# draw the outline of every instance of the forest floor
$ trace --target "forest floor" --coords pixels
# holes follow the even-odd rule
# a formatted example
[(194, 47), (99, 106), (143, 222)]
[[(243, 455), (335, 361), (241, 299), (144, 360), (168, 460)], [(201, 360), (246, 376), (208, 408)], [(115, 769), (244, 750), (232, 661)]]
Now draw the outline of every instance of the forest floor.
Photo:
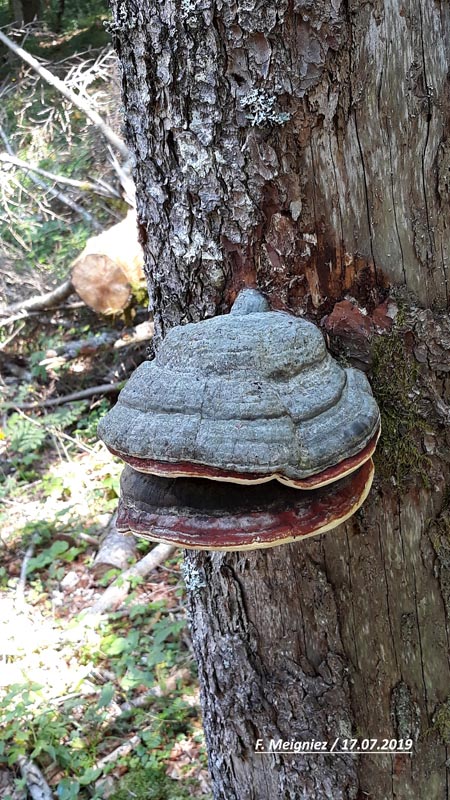
[[(32, 783), (48, 782), (47, 797), (176, 800), (208, 795), (209, 788), (195, 668), (186, 621), (184, 591), (178, 555), (157, 567), (144, 581), (134, 581), (124, 601), (99, 617), (86, 614), (121, 572), (110, 568), (101, 577), (93, 568), (95, 555), (117, 505), (121, 466), (96, 438), (97, 422), (115, 400), (115, 394), (99, 390), (88, 398), (65, 402), (67, 395), (109, 384), (120, 385), (146, 356), (152, 337), (144, 297), (136, 298), (123, 315), (100, 317), (72, 296), (59, 307), (15, 318), (7, 311), (31, 295), (40, 294), (68, 278), (71, 264), (99, 224), (105, 228), (125, 217), (126, 203), (64, 187), (79, 210), (72, 210), (33, 183), (28, 173), (0, 163), (0, 300), (5, 311), (0, 329), (0, 760), (0, 798), (25, 799)], [(80, 180), (101, 179), (118, 184), (109, 151), (94, 126), (34, 75), (32, 71), (2, 50), (0, 54), (0, 132), (5, 150), (44, 169)], [(90, 98), (112, 126), (119, 127), (117, 66), (101, 21), (107, 14), (104, 3), (66, 3), (66, 29), (55, 35), (48, 21), (15, 37), (27, 49), (49, 62), (52, 70)], [(136, 560), (152, 550), (149, 543), (137, 544)]]
[[(151, 798), (158, 800), (182, 800), (209, 792), (195, 668), (186, 623), (184, 593), (179, 557), (173, 557), (142, 581), (136, 581), (123, 603), (93, 622), (82, 613), (91, 608), (121, 572), (112, 568), (99, 578), (91, 567), (118, 500), (121, 465), (96, 438), (96, 423), (112, 402), (103, 397), (23, 411), (20, 406), (40, 398), (52, 400), (78, 388), (94, 386), (111, 378), (111, 369), (124, 377), (146, 356), (143, 344), (114, 351), (111, 346), (97, 347), (89, 355), (89, 344), (113, 332), (125, 341), (128, 328), (118, 330), (124, 323), (99, 321), (87, 308), (70, 313), (65, 308), (27, 322), (26, 329), (3, 352), (3, 422), (0, 432), (0, 535), (1, 562), (0, 571), (0, 764), (0, 797), (22, 798), (19, 765), (20, 755), (30, 758), (62, 800), (78, 797)], [(92, 319), (84, 334), (88, 343), (79, 356), (55, 357), (55, 347), (70, 353), (71, 340), (79, 348), (80, 320)], [(138, 544), (136, 558), (141, 558), (152, 548), (147, 542)], [(48, 349), (34, 350), (37, 335), (47, 340)], [(69, 314), (71, 327), (60, 326)]]

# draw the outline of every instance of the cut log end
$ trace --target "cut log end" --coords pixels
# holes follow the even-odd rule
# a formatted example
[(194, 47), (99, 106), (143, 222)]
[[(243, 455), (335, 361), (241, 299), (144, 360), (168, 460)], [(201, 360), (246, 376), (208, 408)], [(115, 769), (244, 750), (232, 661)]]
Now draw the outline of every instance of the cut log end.
[(85, 248), (75, 261), (72, 268), (72, 281), (77, 293), (88, 306), (98, 313), (110, 315), (120, 313), (129, 305), (132, 295), (132, 288), (145, 285), (143, 269), (143, 256), (141, 247), (137, 239), (136, 214), (132, 210), (123, 221), (113, 226), (99, 235), (88, 240)]
[(129, 304), (131, 297), (131, 288), (121, 267), (106, 255), (96, 254), (91, 254), (80, 257), (75, 263), (72, 273), (72, 279), (76, 292), (86, 304), (96, 312), (104, 314), (113, 314), (121, 312)]

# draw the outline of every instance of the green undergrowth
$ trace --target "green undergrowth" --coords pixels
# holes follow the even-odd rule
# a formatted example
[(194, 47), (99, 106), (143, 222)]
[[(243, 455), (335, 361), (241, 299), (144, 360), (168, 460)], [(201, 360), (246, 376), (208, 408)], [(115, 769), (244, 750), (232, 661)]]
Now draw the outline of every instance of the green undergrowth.
[[(49, 414), (11, 412), (3, 428), (0, 449), (7, 448), (7, 471), (1, 489), (4, 509), (0, 515), (2, 558), (0, 570), (0, 635), (3, 656), (0, 695), (0, 770), (7, 771), (19, 787), (22, 781), (17, 766), (19, 756), (30, 758), (42, 771), (58, 800), (100, 800), (107, 796), (115, 800), (131, 797), (177, 800), (204, 795), (206, 765), (194, 663), (187, 642), (183, 584), (180, 578), (178, 557), (144, 581), (133, 580), (130, 593), (119, 609), (95, 621), (84, 613), (121, 573), (113, 569), (94, 581), (90, 570), (102, 531), (117, 506), (121, 466), (96, 439), (96, 426), (110, 404), (104, 399), (90, 408), (85, 401), (53, 409)], [(150, 544), (143, 542), (138, 545), (137, 559), (148, 553)], [(19, 590), (25, 555), (27, 560), (23, 590)]]
[[(33, 281), (37, 274), (45, 285), (51, 286), (67, 277), (71, 264), (83, 248), (88, 238), (122, 219), (129, 207), (118, 197), (105, 197), (90, 191), (71, 187), (6, 164), (0, 171), (2, 195), (0, 222), (1, 253), (14, 264), (14, 270)], [(52, 87), (39, 78), (18, 59), (9, 56), (1, 61), (2, 96), (0, 124), (16, 157), (41, 169), (79, 181), (104, 180), (118, 190), (118, 179), (110, 163), (107, 145), (97, 128), (88, 122), (84, 114), (66, 100)], [(43, 18), (24, 35), (23, 45), (26, 50), (48, 61), (50, 70), (63, 80), (72, 69), (72, 87), (76, 94), (78, 87), (91, 96), (93, 106), (109, 123), (119, 127), (117, 107), (119, 101), (113, 58), (108, 53), (109, 38), (103, 23), (108, 14), (106, 2), (65, 2), (62, 31), (55, 34), (54, 28), (59, 2), (43, 3)], [(68, 206), (64, 201), (49, 194), (46, 187), (56, 190), (77, 204), (80, 210)], [(8, 16), (7, 3), (0, 4), (0, 21)], [(94, 60), (104, 58), (100, 67), (93, 68)], [(18, 300), (19, 296), (11, 296), (6, 302)], [(44, 182), (44, 186), (36, 185), (35, 179)]]
[[(200, 718), (197, 683), (185, 620), (184, 593), (177, 557), (158, 569), (145, 581), (133, 581), (127, 598), (118, 609), (94, 621), (86, 612), (120, 574), (113, 569), (98, 579), (91, 568), (102, 535), (117, 507), (121, 466), (97, 440), (97, 423), (114, 400), (100, 395), (55, 407), (51, 402), (77, 391), (113, 382), (118, 388), (144, 356), (147, 344), (127, 345), (128, 329), (142, 321), (136, 302), (147, 303), (146, 292), (134, 289), (135, 303), (122, 318), (101, 319), (84, 308), (76, 311), (74, 299), (57, 310), (12, 323), (0, 331), (5, 394), (0, 432), (0, 639), (2, 646), (0, 701), (0, 771), (23, 789), (18, 760), (25, 755), (41, 770), (58, 800), (136, 799), (181, 800), (205, 795), (206, 760)], [(1, 60), (2, 99), (0, 123), (17, 157), (54, 173), (82, 181), (101, 178), (118, 188), (118, 180), (108, 160), (108, 150), (96, 128), (20, 62), (9, 55)], [(28, 174), (6, 165), (0, 172), (3, 201), (0, 223), (1, 252), (12, 278), (4, 284), (6, 305), (38, 293), (65, 279), (88, 237), (97, 232), (90, 221), (36, 187)], [(98, 97), (100, 113), (119, 128), (115, 64), (108, 51), (92, 51), (108, 41), (103, 22), (108, 15), (106, 0), (66, 0), (61, 30), (55, 32), (59, 1), (43, 4), (43, 19), (24, 34), (24, 48), (46, 60), (58, 77), (86, 78), (89, 93)], [(105, 228), (123, 218), (126, 208), (122, 201), (55, 184)], [(0, 2), (0, 25), (8, 23), (6, 2)], [(149, 543), (137, 547), (136, 559), (149, 552)], [(92, 82), (88, 80), (95, 59), (99, 65)], [(117, 351), (113, 345), (119, 336), (124, 340)]]
[(396, 329), (391, 334), (380, 337), (375, 341), (373, 353), (372, 380), (372, 387), (381, 412), (381, 437), (375, 456), (377, 471), (381, 477), (388, 480), (394, 478), (396, 485), (401, 488), (419, 476), (425, 485), (429, 485), (427, 475), (430, 462), (429, 457), (423, 452), (420, 437), (430, 429), (417, 407), (416, 392), (419, 373), (419, 366), (412, 355), (407, 352), (401, 332)]
[[(0, 700), (1, 717), (0, 732), (0, 764), (13, 768), (22, 754), (31, 758), (46, 774), (60, 800), (104, 797), (105, 781), (114, 773), (116, 791), (110, 797), (121, 798), (133, 787), (134, 796), (175, 799), (193, 796), (178, 791), (165, 773), (176, 741), (191, 737), (200, 762), (204, 764), (204, 754), (197, 705), (191, 702), (195, 682), (191, 664), (179, 643), (180, 632), (185, 626), (184, 619), (177, 619), (164, 601), (131, 607), (129, 615), (114, 621), (114, 617), (97, 632), (82, 627), (60, 630), (57, 652), (65, 667), (69, 659), (74, 677), (58, 689), (58, 679), (49, 674), (50, 684), (27, 681), (14, 683)], [(123, 711), (122, 706), (131, 697), (137, 697), (159, 689), (145, 707)], [(164, 692), (164, 685), (180, 664), (188, 667), (170, 691)], [(119, 746), (130, 742), (129, 750), (111, 762), (102, 760)], [(122, 789), (119, 777), (121, 772), (128, 773)], [(48, 655), (43, 631), (42, 657)]]
[(188, 779), (183, 780), (182, 784), (178, 786), (174, 786), (174, 782), (163, 773), (156, 763), (146, 768), (139, 767), (135, 769), (123, 779), (121, 787), (113, 796), (113, 800), (130, 800), (131, 797), (135, 800), (191, 800), (192, 796), (192, 788), (193, 782)]
[[(10, 537), (0, 573), (0, 633), (4, 658), (0, 694), (0, 769), (16, 770), (20, 755), (31, 759), (43, 772), (58, 800), (99, 800), (107, 794), (114, 800), (130, 797), (178, 800), (202, 795), (198, 777), (207, 767), (199, 712), (194, 661), (184, 641), (186, 626), (178, 557), (171, 560), (168, 571), (153, 584), (153, 592), (139, 579), (134, 581), (131, 593), (120, 609), (96, 621), (83, 613), (92, 592), (89, 566), (95, 551), (82, 535), (95, 536), (95, 524), (89, 525), (80, 512), (67, 509), (51, 518), (29, 522)], [(34, 550), (26, 565), (26, 602), (17, 605), (17, 580), (23, 553), (33, 544)], [(104, 576), (103, 585), (116, 576), (112, 572)], [(16, 772), (16, 786), (21, 786), (20, 775)]]
[[(63, 15), (59, 15), (61, 4), (60, 0), (47, 0), (41, 3), (41, 13), (37, 28), (28, 38), (30, 51), (36, 52), (39, 48), (41, 30), (55, 33), (52, 39), (54, 49), (61, 44), (60, 39), (65, 42), (69, 54), (79, 51), (79, 39), (72, 40), (81, 32), (94, 26), (101, 26), (102, 20), (109, 17), (107, 0), (65, 0)], [(5, 26), (11, 23), (10, 0), (0, 0), (0, 25)], [(92, 47), (99, 46), (87, 38), (86, 45)]]

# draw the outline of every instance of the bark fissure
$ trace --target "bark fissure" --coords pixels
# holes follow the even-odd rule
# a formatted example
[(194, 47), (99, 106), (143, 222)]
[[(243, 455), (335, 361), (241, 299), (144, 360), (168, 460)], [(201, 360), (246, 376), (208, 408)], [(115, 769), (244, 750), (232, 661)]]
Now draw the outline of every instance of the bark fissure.
[(332, 164), (335, 182), (336, 188), (336, 195), (338, 199), (338, 203), (340, 223), (340, 240), (342, 244), (344, 240), (343, 215), (342, 214), (341, 202), (339, 192), (339, 187), (335, 163), (332, 150), (330, 138), (329, 137), (328, 142), (330, 156)]
[(389, 151), (389, 155), (391, 179), (391, 193), (395, 227), (401, 255), (401, 263), (404, 282), (406, 282), (405, 262), (402, 244), (399, 229), (397, 215), (396, 200), (394, 192), (393, 163), (392, 150), (392, 146), (389, 128), (387, 128), (387, 135)]
[(430, 92), (432, 92), (432, 88), (428, 81), (424, 40), (423, 25), (423, 13), (421, 0), (418, 0), (418, 4), (420, 24), (420, 33), (422, 62), (424, 90), (426, 98), (427, 115), (426, 122), (426, 133), (422, 156), (422, 184), (428, 234), (429, 238), (430, 254), (428, 261), (432, 259), (434, 252), (433, 234), (430, 219), (428, 194), (426, 170), (426, 157), (429, 140), (433, 107), (430, 96)]
[(420, 658), (422, 677), (425, 702), (428, 710), (428, 696), (426, 680), (424, 670), (424, 654), (422, 644), (421, 630), (420, 623), (419, 611), (417, 601), (417, 593), (416, 576), (414, 571), (414, 589), (415, 611), (417, 619), (417, 625), (419, 644)]
[(384, 578), (386, 590), (386, 596), (388, 616), (390, 634), (392, 643), (392, 652), (393, 650), (398, 675), (398, 679), (403, 679), (402, 671), (399, 664), (398, 660), (396, 642), (394, 633), (392, 620), (393, 618), (390, 596), (389, 583), (387, 573), (387, 567), (382, 542), (381, 533), (378, 525), (377, 530), (380, 550), (382, 567), (383, 567)]
[[(390, 176), (390, 184), (395, 227), (399, 247), (401, 256), (401, 261), (403, 282), (406, 283), (407, 279), (405, 267), (405, 261), (402, 243), (400, 235), (397, 214), (397, 203), (394, 188), (394, 168), (391, 137), (389, 124), (389, 120), (386, 121), (386, 137), (389, 150)], [(385, 70), (384, 65), (381, 69), (377, 98), (378, 114), (381, 120), (381, 96), (383, 84), (383, 77)], [(387, 45), (387, 41), (386, 39), (384, 54), (384, 63), (387, 63), (388, 58)]]
[(450, 303), (449, 287), (448, 272), (446, 265), (445, 257), (443, 248), (443, 244), (441, 241), (441, 259), (444, 277), (447, 305), (449, 305)]
[[(348, 535), (347, 528), (345, 533), (348, 555), (348, 565), (349, 567), (348, 572), (349, 594), (352, 599), (351, 604), (352, 629), (353, 635), (353, 644), (356, 655), (356, 662), (354, 665), (354, 669), (355, 673), (360, 671), (360, 667), (361, 661), (358, 652), (358, 642), (355, 609), (355, 602), (353, 598), (355, 595), (352, 584), (352, 575), (350, 567), (352, 561)], [(366, 712), (365, 717), (366, 721), (370, 719), (369, 702), (366, 683), (363, 681), (363, 688)]]
[(353, 25), (350, 0), (346, 0), (349, 31), (349, 70), (350, 74), (349, 97), (349, 104), (353, 114), (354, 123), (354, 127), (361, 166), (363, 182), (364, 192), (365, 211), (367, 219), (370, 252), (375, 276), (375, 283), (378, 284), (377, 273), (377, 268), (373, 244), (373, 235), (366, 170), (364, 154), (358, 128), (357, 109), (357, 104), (358, 100), (354, 97), (351, 80), (354, 73), (354, 67), (353, 54), (354, 40)]
[(366, 210), (370, 241), (370, 250), (376, 277), (377, 270), (374, 253), (373, 242), (373, 238), (370, 208), (367, 179), (364, 155), (358, 128), (356, 107), (354, 110), (354, 119), (355, 129), (359, 153), (360, 155), (363, 178), (365, 202)]

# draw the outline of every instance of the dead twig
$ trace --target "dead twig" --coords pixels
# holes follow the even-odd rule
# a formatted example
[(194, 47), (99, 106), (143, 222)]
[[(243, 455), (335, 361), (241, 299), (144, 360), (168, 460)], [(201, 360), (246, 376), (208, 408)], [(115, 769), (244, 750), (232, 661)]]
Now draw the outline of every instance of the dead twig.
[[(50, 186), (35, 175), (29, 173), (28, 177), (34, 184), (44, 191), (46, 195), (56, 199), (81, 216), (96, 230), (100, 232), (103, 226), (87, 211), (66, 194), (55, 189)], [(10, 144), (7, 136), (4, 130), (0, 126), (0, 135), (5, 145), (6, 150), (10, 156), (15, 156)], [(4, 196), (5, 208), (8, 205)], [(3, 34), (0, 32), (0, 41)], [(22, 242), (23, 246), (27, 249), (24, 243)]]
[(81, 190), (85, 192), (88, 191), (107, 197), (120, 198), (120, 194), (111, 186), (107, 182), (100, 180), (94, 183), (89, 181), (81, 181), (53, 173), (31, 164), (7, 153), (0, 153), (0, 160), (1, 162), (10, 164), (24, 171), (30, 171), (49, 179), (57, 183)]
[[(50, 309), (56, 307), (74, 293), (74, 288), (70, 279), (69, 279), (54, 289), (42, 295), (32, 297), (26, 300), (15, 303), (0, 311), (0, 315), (13, 315), (17, 312), (23, 312), (25, 316), (27, 312), (34, 311), (40, 311)], [(9, 322), (6, 320), (0, 320), (0, 326), (5, 326)], [(16, 321), (17, 317), (13, 320)]]
[(11, 402), (2, 404), (3, 409), (17, 409), (28, 410), (51, 407), (78, 400), (86, 399), (99, 394), (103, 395), (117, 393), (123, 388), (125, 381), (121, 381), (115, 384), (104, 384), (76, 392), (67, 395), (36, 402), (19, 404)]
[(36, 426), (47, 431), (53, 439), (56, 449), (59, 455), (59, 445), (60, 445), (64, 453), (66, 460), (70, 461), (69, 453), (64, 444), (64, 440), (71, 442), (82, 451), (90, 454), (94, 452), (93, 448), (89, 447), (77, 439), (50, 425), (46, 424), (46, 418), (44, 417), (42, 421), (40, 420), (34, 419), (24, 413), (17, 405), (14, 410), (22, 417)]
[(93, 574), (96, 579), (100, 579), (103, 575), (111, 569), (126, 569), (136, 557), (136, 547), (137, 543), (135, 537), (129, 532), (127, 533), (118, 531), (116, 525), (117, 513), (115, 513), (110, 520), (91, 568)]
[(5, 45), (16, 55), (28, 64), (39, 76), (56, 89), (68, 100), (85, 114), (96, 126), (107, 140), (125, 159), (129, 159), (129, 151), (125, 143), (106, 123), (103, 119), (90, 105), (85, 99), (68, 88), (65, 83), (54, 75), (35, 58), (22, 48), (16, 44), (0, 30), (0, 41)]
[(172, 693), (176, 690), (177, 686), (180, 682), (188, 682), (190, 677), (190, 671), (185, 668), (180, 668), (175, 671), (166, 678), (164, 683), (159, 683), (146, 692), (120, 705), (120, 709), (123, 714), (131, 711), (135, 708), (141, 708), (151, 704), (155, 698), (163, 697)]
[(25, 604), (25, 587), (29, 562), (33, 556), (36, 542), (38, 536), (33, 536), (29, 545), (26, 551), (22, 562), (19, 580), (16, 589), (16, 601), (17, 605), (22, 606)]
[(8, 346), (21, 332), (25, 326), (25, 322), (21, 322), (23, 323), (15, 330), (12, 333), (7, 339), (0, 343), (0, 351), (2, 351), (6, 350)]
[(94, 765), (94, 769), (102, 769), (107, 765), (113, 763), (129, 753), (141, 742), (141, 738), (138, 734), (133, 736), (101, 759)]

